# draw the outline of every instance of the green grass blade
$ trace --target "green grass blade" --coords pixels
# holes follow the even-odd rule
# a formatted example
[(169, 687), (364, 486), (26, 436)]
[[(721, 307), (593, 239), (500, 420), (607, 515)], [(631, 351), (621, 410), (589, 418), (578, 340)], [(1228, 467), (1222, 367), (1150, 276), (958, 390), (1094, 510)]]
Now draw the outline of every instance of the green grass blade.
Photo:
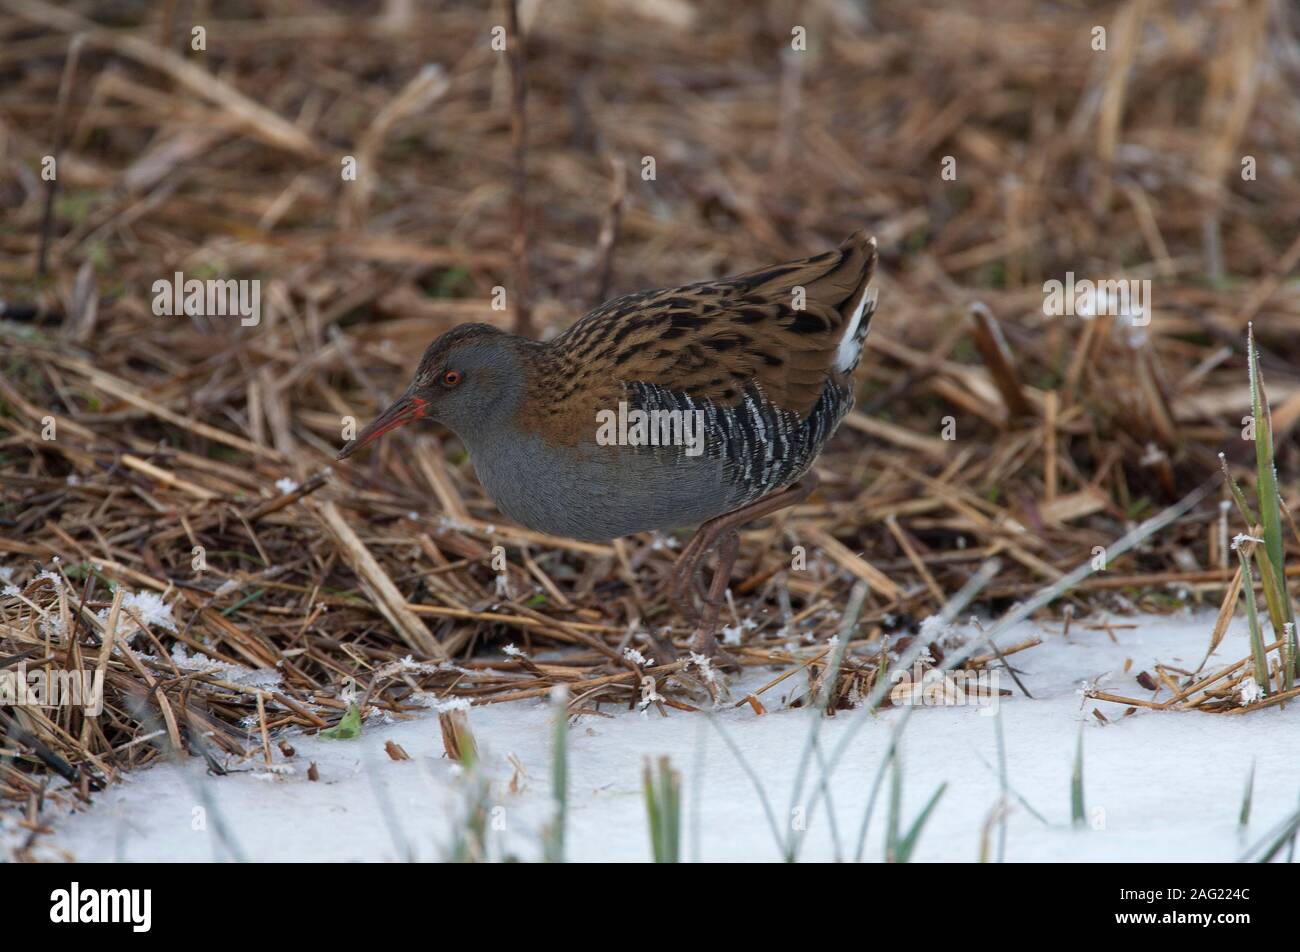
[(781, 832), (765, 789), (758, 775), (739, 747), (723, 727), (721, 721), (713, 715), (706, 715), (709, 723), (713, 726), (752, 784), (757, 794), (770, 830), (776, 842), (778, 849), (781, 850), (787, 862), (794, 862), (794, 857), (787, 852), (787, 843)]
[(1081, 724), (1077, 738), (1076, 753), (1074, 761), (1071, 779), (1071, 808), (1072, 822), (1075, 827), (1083, 827), (1086, 821), (1083, 781), (1083, 729)]
[(908, 862), (923, 830), (924, 826), (947, 787), (947, 782), (943, 782), (936, 790), (897, 847), (897, 862), (904, 863)]
[(1267, 658), (1264, 649), (1264, 643), (1257, 613), (1255, 590), (1250, 562), (1244, 552), (1239, 548), (1238, 553), (1243, 569), (1243, 581), (1242, 592), (1245, 599), (1247, 617), (1250, 633), (1251, 649), (1256, 681), (1266, 695), (1272, 693), (1269, 679)]
[[(817, 744), (825, 713), (830, 702), (854, 630), (869, 591), (867, 584), (860, 581), (853, 586), (836, 638), (836, 646), (830, 654), (830, 659), (813, 702), (814, 715), (811, 720), (807, 741), (800, 756), (791, 793), (790, 812), (802, 808), (804, 785), (815, 754), (819, 751)], [(784, 850), (787, 863), (797, 861), (801, 840), (800, 831), (792, 827), (786, 840)], [(821, 790), (823, 796), (828, 790), (823, 772)]]
[(1261, 584), (1276, 640), (1282, 642), (1281, 688), (1285, 690), (1292, 688), (1294, 671), (1288, 662), (1294, 659), (1291, 642), (1295, 628), (1290, 617), (1290, 601), (1283, 582), (1279, 579), (1266, 552), (1256, 545), (1252, 553), (1255, 562), (1259, 568)]
[(1257, 475), (1257, 493), (1267, 555), (1281, 577), (1284, 563), (1280, 501), (1272, 435), (1271, 411), (1265, 398), (1263, 383), (1259, 368), (1257, 351), (1254, 341), (1252, 324), (1249, 334), (1249, 360), (1252, 407), (1255, 423)]
[(344, 715), (336, 725), (330, 728), (319, 730), (318, 736), (326, 739), (339, 740), (354, 739), (360, 736), (362, 732), (362, 722), (359, 709), (355, 704), (350, 704)]
[(643, 783), (648, 815), (653, 858), (655, 863), (676, 863), (680, 861), (680, 775), (671, 768), (668, 758), (659, 759), (657, 778), (648, 759), (643, 769)]
[(552, 769), (551, 774), (555, 813), (545, 830), (543, 848), (544, 861), (551, 863), (561, 863), (565, 861), (565, 831), (567, 819), (567, 780), (568, 691), (562, 687), (552, 690), (553, 722)]
[(1254, 861), (1260, 863), (1267, 863), (1272, 861), (1288, 843), (1291, 843), (1300, 831), (1300, 809), (1299, 808), (1271, 830), (1241, 857), (1241, 862), (1249, 861), (1252, 856), (1256, 857)]
[(891, 754), (890, 797), (889, 801), (886, 830), (886, 843), (885, 858), (887, 862), (897, 862), (902, 791), (901, 764), (895, 750)]
[(649, 760), (643, 766), (643, 790), (647, 813), (653, 861), (658, 863), (663, 861), (661, 857), (662, 843), (662, 818), (659, 812), (654, 784)]
[(1289, 633), (1285, 633), (1285, 624), (1295, 621), (1292, 603), (1286, 592), (1281, 502), (1275, 459), (1271, 415), (1259, 366), (1259, 359), (1251, 324), (1248, 334), (1248, 356), (1253, 417), (1255, 422), (1257, 479), (1256, 487), (1266, 555), (1272, 569), (1273, 584), (1266, 587), (1265, 593), (1273, 625), (1279, 639), (1288, 643), (1288, 650), (1283, 655), (1291, 654), (1290, 663), (1283, 666), (1283, 688), (1292, 687), (1294, 676), (1294, 629)]
[(998, 758), (998, 771), (1001, 796), (999, 807), (997, 862), (1001, 863), (1005, 862), (1005, 853), (1007, 834), (1007, 813), (1009, 785), (1006, 750), (1002, 719), (1001, 705), (999, 704), (995, 718), (995, 724)]
[(1249, 527), (1258, 524), (1259, 520), (1251, 508), (1241, 488), (1229, 470), (1225, 454), (1220, 453), (1219, 458), (1225, 481), (1243, 519)]
[(1255, 776), (1255, 762), (1252, 760), (1251, 768), (1249, 773), (1247, 782), (1239, 815), (1239, 826), (1244, 829), (1249, 824), (1253, 795), (1253, 791)]
[(663, 819), (662, 825), (664, 862), (673, 863), (680, 862), (681, 801), (680, 794), (680, 775), (670, 767), (668, 760), (664, 758), (661, 768), (662, 774), (661, 778), (662, 792), (661, 796)]

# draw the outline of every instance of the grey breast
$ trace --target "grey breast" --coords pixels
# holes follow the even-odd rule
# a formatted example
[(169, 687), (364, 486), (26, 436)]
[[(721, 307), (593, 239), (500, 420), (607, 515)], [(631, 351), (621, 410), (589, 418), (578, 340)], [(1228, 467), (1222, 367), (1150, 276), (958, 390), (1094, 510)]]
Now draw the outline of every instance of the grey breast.
[(728, 492), (720, 459), (704, 456), (688, 457), (677, 448), (585, 443), (573, 448), (551, 446), (535, 434), (521, 433), (516, 439), (469, 450), (481, 483), (505, 515), (536, 531), (583, 540), (603, 541), (637, 532), (694, 525), (729, 510)]
[(726, 407), (647, 384), (629, 384), (626, 416), (614, 415), (612, 433), (593, 422), (593, 437), (575, 447), (554, 447), (533, 433), (517, 432), (504, 439), (466, 440), (480, 481), (505, 515), (536, 531), (583, 540), (602, 541), (642, 531), (663, 530), (696, 525), (792, 484), (808, 469), (853, 402), (852, 390), (828, 378), (828, 386), (806, 419), (774, 405), (755, 390), (734, 406)]

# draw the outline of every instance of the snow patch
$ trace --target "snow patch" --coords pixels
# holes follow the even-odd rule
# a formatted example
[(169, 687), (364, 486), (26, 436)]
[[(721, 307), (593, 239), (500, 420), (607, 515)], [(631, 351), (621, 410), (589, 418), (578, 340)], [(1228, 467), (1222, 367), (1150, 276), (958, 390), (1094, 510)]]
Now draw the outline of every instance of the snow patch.
[[(127, 590), (122, 597), (121, 611), (131, 613), (146, 627), (159, 627), (174, 633), (178, 630), (171, 606), (167, 605), (157, 593), (150, 591), (132, 592)], [(102, 622), (107, 622), (110, 610), (106, 608), (97, 613), (97, 618)], [(137, 627), (127, 636), (129, 640), (138, 636), (140, 632)], [(125, 628), (119, 620), (120, 629)]]
[[(1231, 862), (1294, 811), (1300, 771), (1293, 744), (1300, 705), (1276, 706), (1238, 717), (1143, 709), (1125, 716), (1123, 706), (1092, 700), (1081, 706), (1075, 687), (1105, 671), (1116, 693), (1133, 694), (1135, 673), (1161, 663), (1194, 668), (1203, 658), (1216, 616), (1210, 611), (1188, 616), (1134, 616), (1110, 638), (1078, 627), (1067, 641), (1051, 623), (1025, 622), (998, 636), (1002, 647), (1037, 636), (1044, 642), (1011, 658), (1033, 696), (1005, 695), (997, 719), (982, 717), (976, 704), (839, 713), (822, 721), (818, 745), (826, 758), (844, 741), (845, 755), (825, 781), (814, 759), (803, 781), (805, 799), (826, 784), (841, 840), (837, 854), (826, 802), (807, 810), (800, 859), (818, 862), (853, 856), (853, 839), (877, 771), (897, 735), (904, 818), (915, 817), (941, 783), (948, 783), (916, 844), (916, 861), (975, 861), (983, 848), (985, 821), (1000, 802), (998, 723), (1012, 792), (1006, 840), (1007, 861), (1100, 861)], [(45, 814), (53, 832), (36, 843), (39, 857), (54, 859), (65, 849), (80, 861), (212, 861), (217, 832), (189, 832), (196, 783), (218, 799), (230, 835), (249, 861), (389, 861), (403, 858), (388, 824), (392, 818), (417, 860), (443, 859), (472, 778), (446, 759), (433, 712), (369, 730), (347, 745), (303, 735), (291, 736), (296, 755), (288, 774), (265, 766), (261, 749), (222, 778), (208, 777), (200, 757), (129, 773), (77, 812)], [(771, 806), (784, 810), (809, 741), (809, 711), (787, 706), (802, 693), (802, 673), (764, 690), (777, 672), (764, 666), (743, 670), (730, 684), (734, 697), (756, 693), (766, 713), (727, 704), (706, 715), (674, 709), (627, 711), (627, 693), (586, 700), (601, 716), (577, 714), (569, 720), (567, 859), (580, 862), (649, 860), (643, 773), (645, 762), (666, 755), (681, 777), (683, 852), (707, 862), (782, 860), (754, 784), (757, 777)], [(555, 707), (542, 701), (481, 705), (467, 714), (494, 792), (510, 821), (496, 835), (503, 849), (525, 860), (541, 859), (539, 830), (555, 816), (551, 774)], [(1069, 794), (1076, 747), (1082, 732), (1086, 806), (1105, 813), (1084, 831), (1072, 827)], [(1245, 619), (1236, 618), (1206, 667), (1218, 669), (1250, 655)], [(883, 858), (885, 821), (878, 803), (863, 857), (876, 862)], [(1257, 767), (1250, 828), (1242, 835), (1236, 815), (1252, 763)], [(389, 739), (411, 754), (411, 762), (393, 762), (383, 749)], [(0, 846), (30, 834), (12, 824), (0, 830)], [(306, 779), (309, 763), (316, 763), (320, 783)]]

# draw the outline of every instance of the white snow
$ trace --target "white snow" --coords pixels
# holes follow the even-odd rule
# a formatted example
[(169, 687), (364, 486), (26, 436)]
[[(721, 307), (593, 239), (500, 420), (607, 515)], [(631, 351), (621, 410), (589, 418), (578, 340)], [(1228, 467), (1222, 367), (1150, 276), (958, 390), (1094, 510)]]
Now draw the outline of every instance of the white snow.
[[(1006, 845), (1007, 860), (1232, 861), (1295, 808), (1300, 779), (1296, 704), (1238, 716), (1140, 709), (1125, 718), (1122, 706), (1080, 698), (1080, 683), (1139, 699), (1150, 696), (1134, 679), (1157, 662), (1195, 669), (1207, 648), (1213, 615), (1117, 619), (1113, 638), (1075, 619), (1067, 639), (1057, 626), (1021, 625), (999, 640), (1004, 647), (1038, 634), (1045, 644), (1009, 657), (1034, 698), (1024, 698), (1005, 675), (1000, 685), (1015, 692), (1000, 703), (1010, 786), (1047, 820), (1043, 823), (1013, 796)], [(252, 860), (396, 860), (409, 850), (417, 859), (439, 859), (451, 840), (453, 818), (463, 814), (472, 776), (445, 758), (437, 718), (430, 712), (402, 722), (367, 721), (361, 739), (337, 742), (299, 734), (288, 738), (298, 755), (287, 761), (273, 743), (273, 766), (256, 756), (224, 777), (208, 776), (200, 759), (149, 768), (100, 793), (85, 812), (48, 818), (53, 833), (39, 838), (39, 854), (58, 859), (61, 850), (84, 861), (147, 860), (205, 861), (229, 856), (218, 843), (214, 810), (245, 858)], [(746, 704), (722, 706), (713, 717), (653, 706), (644, 715), (614, 703), (570, 723), (567, 849), (570, 860), (645, 861), (650, 855), (641, 773), (646, 759), (667, 755), (682, 777), (683, 857), (710, 860), (779, 860), (779, 850), (754, 785), (718, 729), (737, 746), (762, 784), (782, 837), (801, 816), (808, 823), (800, 859), (823, 859), (852, 854), (867, 795), (893, 731), (908, 713), (899, 707), (863, 717), (843, 712), (820, 723), (819, 748), (828, 757), (852, 729), (858, 729), (829, 783), (834, 811), (809, 803), (820, 784), (814, 757), (798, 803), (790, 801), (812, 723), (809, 711), (785, 706), (808, 686), (802, 671), (763, 694), (764, 716)], [(904, 830), (941, 782), (949, 785), (921, 836), (914, 859), (972, 861), (979, 856), (982, 826), (999, 801), (995, 716), (969, 705), (912, 708), (901, 740)], [(540, 857), (540, 831), (551, 815), (550, 758), (553, 708), (540, 700), (473, 707), (466, 714), (489, 776), (497, 848), (528, 860)], [(1070, 775), (1079, 731), (1083, 737), (1086, 828), (1070, 826)], [(1237, 618), (1206, 670), (1234, 662), (1249, 654), (1244, 621)], [(868, 837), (864, 858), (880, 860), (890, 785), (886, 782)], [(731, 684), (733, 702), (770, 681), (775, 670), (752, 669)], [(1251, 825), (1239, 831), (1238, 812), (1253, 763), (1255, 774)], [(16, 834), (14, 817), (0, 818), (0, 856)], [(384, 751), (387, 740), (400, 745), (412, 759), (394, 762)], [(307, 779), (313, 762), (320, 780)]]
[[(177, 629), (171, 606), (165, 603), (157, 593), (150, 591), (132, 592), (128, 590), (124, 593), (121, 605), (122, 612), (131, 612), (146, 626), (158, 626), (174, 633)], [(109, 609), (101, 609), (97, 616), (102, 621), (107, 621)], [(139, 633), (139, 628), (132, 628), (129, 638), (135, 638)], [(119, 632), (125, 629), (128, 625), (123, 625)]]
[(217, 673), (225, 680), (250, 687), (271, 690), (278, 689), (282, 680), (282, 675), (274, 669), (254, 669), (213, 659), (201, 654), (189, 652), (184, 645), (178, 642), (171, 647), (171, 660), (180, 670)]
[(466, 698), (461, 698), (454, 697), (442, 699), (434, 699), (427, 704), (432, 710), (438, 713), (447, 713), (455, 711), (469, 711), (472, 707), (472, 702)]
[(1262, 688), (1252, 675), (1242, 681), (1238, 688), (1239, 696), (1242, 704), (1250, 704), (1262, 699), (1264, 695)]

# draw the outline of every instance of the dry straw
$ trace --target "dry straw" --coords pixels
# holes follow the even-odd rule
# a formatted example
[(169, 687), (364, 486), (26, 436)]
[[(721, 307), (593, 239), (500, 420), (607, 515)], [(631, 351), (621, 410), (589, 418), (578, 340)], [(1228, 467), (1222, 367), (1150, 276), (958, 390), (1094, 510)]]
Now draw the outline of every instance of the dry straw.
[[(665, 639), (686, 636), (659, 596), (673, 546), (643, 537), (606, 545), (551, 539), (502, 523), (450, 433), (400, 434), (357, 463), (329, 473), (345, 416), (364, 422), (396, 392), (424, 344), (457, 322), (530, 320), (543, 334), (578, 317), (598, 288), (617, 293), (722, 274), (824, 249), (866, 223), (882, 242), (881, 303), (861, 375), (860, 404), (819, 464), (823, 489), (813, 500), (745, 533), (726, 650), (743, 666), (804, 666), (748, 706), (810, 699), (852, 585), (870, 587), (830, 695), (831, 712), (875, 685), (883, 645), (909, 639), (994, 557), (1002, 566), (970, 607), (999, 615), (1205, 482), (1225, 451), (1236, 478), (1255, 489), (1255, 446), (1241, 437), (1252, 403), (1243, 342), (1252, 319), (1270, 402), (1284, 525), (1295, 505), (1300, 351), (1300, 181), (1278, 152), (1299, 139), (1296, 25), (1283, 4), (1199, 5), (1133, 0), (1110, 7), (1107, 53), (1091, 48), (1098, 13), (1029, 2), (893, 3), (800, 6), (809, 47), (793, 55), (785, 5), (735, 16), (722, 4), (524, 4), (506, 34), (529, 40), (506, 59), (489, 42), (503, 12), (400, 4), (372, 17), (280, 2), (275, 19), (207, 19), (203, 53), (170, 15), (135, 23), (107, 4), (98, 23), (42, 0), (0, 0), (0, 523), (0, 558), (17, 593), (0, 597), (0, 665), (102, 670), (107, 697), (98, 718), (72, 708), (2, 710), (0, 796), (22, 811), (34, 840), (56, 774), (81, 798), (120, 772), (183, 750), (219, 768), (245, 753), (263, 758), (276, 731), (334, 725), (355, 695), (364, 709), (404, 717), (443, 697), (484, 703), (541, 698), (565, 684), (573, 712), (647, 705), (651, 716), (711, 703), (697, 666), (670, 656)], [(1214, 495), (1059, 597), (1056, 607), (1163, 609), (1242, 598), (1243, 580)], [(155, 316), (150, 287), (173, 273), (261, 280), (261, 321)], [(1081, 277), (1153, 279), (1151, 325), (1044, 314), (1044, 280)], [(1124, 705), (1231, 707), (1250, 661), (1206, 675), (1159, 670), (1160, 700), (1118, 698)], [(1300, 571), (1296, 538), (1285, 527), (1273, 590)], [(495, 311), (492, 290), (523, 280), (521, 296)], [(38, 178), (44, 155), (57, 155), (57, 194)], [(140, 615), (149, 595), (170, 610), (170, 624)], [(361, 159), (359, 188), (339, 176), (347, 155)]]

